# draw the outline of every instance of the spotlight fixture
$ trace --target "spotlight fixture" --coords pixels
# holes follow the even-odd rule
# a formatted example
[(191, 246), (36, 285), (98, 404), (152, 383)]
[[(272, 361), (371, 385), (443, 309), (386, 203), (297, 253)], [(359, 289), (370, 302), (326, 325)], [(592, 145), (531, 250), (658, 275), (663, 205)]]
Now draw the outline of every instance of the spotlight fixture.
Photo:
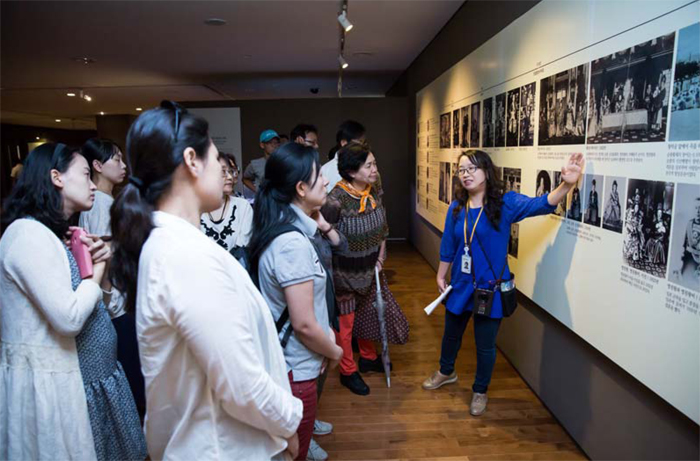
[(341, 53), (338, 57), (338, 60), (340, 65), (342, 69), (346, 69), (349, 65), (347, 61), (344, 58), (342, 54)]
[(36, 140), (39, 141), (40, 139), (39, 135), (38, 137), (37, 135)]
[(75, 97), (76, 95), (75, 93), (71, 92), (67, 93), (67, 96), (70, 97)]
[(143, 110), (141, 107), (137, 107), (136, 110), (136, 111), (140, 111), (139, 112)]
[(209, 18), (204, 21), (204, 24), (210, 26), (222, 26), (227, 24), (227, 21), (223, 19), (219, 18)]
[(347, 18), (347, 13), (346, 11), (342, 11), (339, 15), (338, 17), (338, 21), (341, 25), (346, 33), (353, 29), (353, 25)]
[(100, 111), (99, 114), (103, 116), (104, 115), (106, 114), (102, 111)]
[(61, 119), (55, 119), (55, 122), (60, 123), (61, 121)]
[(85, 95), (84, 97), (85, 101), (90, 102), (92, 101), (92, 99), (89, 95)]

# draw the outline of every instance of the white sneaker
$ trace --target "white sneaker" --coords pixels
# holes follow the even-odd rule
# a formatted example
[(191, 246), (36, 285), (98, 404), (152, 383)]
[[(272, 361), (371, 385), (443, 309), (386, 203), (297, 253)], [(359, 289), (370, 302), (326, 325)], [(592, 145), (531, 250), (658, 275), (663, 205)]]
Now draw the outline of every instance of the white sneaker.
[(316, 441), (312, 438), (310, 442), (309, 448), (307, 454), (306, 461), (325, 461), (329, 458), (327, 452), (320, 447)]
[(333, 432), (333, 426), (331, 423), (322, 421), (316, 419), (314, 423), (313, 435), (327, 435)]
[(474, 392), (471, 402), (470, 409), (470, 414), (474, 416), (478, 416), (482, 415), (485, 411), (488, 400), (488, 397), (486, 393), (480, 393)]

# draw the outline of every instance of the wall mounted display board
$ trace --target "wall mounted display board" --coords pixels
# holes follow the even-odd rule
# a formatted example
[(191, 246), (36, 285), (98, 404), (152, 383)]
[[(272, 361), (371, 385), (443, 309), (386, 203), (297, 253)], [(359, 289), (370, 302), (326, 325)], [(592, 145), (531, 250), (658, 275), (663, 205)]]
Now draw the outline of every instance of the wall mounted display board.
[(460, 152), (475, 147), (491, 154), (507, 189), (533, 196), (545, 194), (560, 184), (560, 169), (571, 153), (584, 152), (587, 169), (577, 185), (551, 215), (524, 220), (510, 230), (509, 263), (524, 294), (695, 422), (700, 422), (700, 28), (700, 2), (670, 0), (659, 2), (603, 1), (562, 2), (544, 0), (417, 93), (416, 212), (441, 231), (456, 182), (456, 161)]

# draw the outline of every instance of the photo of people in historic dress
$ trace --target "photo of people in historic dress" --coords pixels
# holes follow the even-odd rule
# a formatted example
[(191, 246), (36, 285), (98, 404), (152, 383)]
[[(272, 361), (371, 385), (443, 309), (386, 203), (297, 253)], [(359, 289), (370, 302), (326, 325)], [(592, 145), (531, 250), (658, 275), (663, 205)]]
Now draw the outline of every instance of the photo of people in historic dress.
[(589, 64), (586, 63), (540, 80), (540, 86), (539, 145), (560, 145), (585, 144), (586, 117), (588, 112), (588, 104), (586, 92), (588, 82)]
[(590, 175), (584, 175), (584, 223), (587, 224), (599, 227), (601, 224), (601, 201), (599, 192), (603, 187), (603, 175)]
[(588, 121), (587, 143), (591, 144), (612, 143), (665, 142), (670, 95), (675, 33), (670, 33), (592, 61), (590, 90), (591, 100)]
[(507, 125), (506, 144), (507, 147), (518, 146), (519, 136), (518, 137), (519, 118), (520, 96), (520, 89), (518, 88), (507, 92), (507, 117), (506, 121)]
[(521, 184), (521, 169), (517, 168), (512, 168), (504, 167), (503, 170), (502, 177), (504, 185), (504, 193), (507, 192), (513, 191), (520, 194)]
[(505, 147), (506, 143), (506, 92), (495, 96), (495, 120), (494, 124), (495, 128), (495, 138), (494, 147)]
[(669, 141), (676, 141), (700, 140), (700, 22), (679, 30), (678, 37), (678, 42), (671, 111)]
[(469, 132), (470, 128), (469, 121), (470, 106), (465, 106), (460, 109), (461, 123), (461, 142), (460, 147), (465, 148), (469, 148)]
[(487, 148), (494, 147), (494, 98), (488, 98), (483, 101), (482, 137), (482, 147)]
[(440, 148), (449, 149), (451, 146), (451, 113), (447, 112), (440, 116)]
[[(563, 218), (566, 218), (566, 212), (567, 200), (561, 200), (557, 205), (556, 210), (552, 213)], [(552, 171), (551, 174), (554, 179), (552, 187), (554, 190), (562, 182), (561, 177), (561, 171)]]
[(520, 88), (520, 111), (519, 120), (520, 124), (519, 131), (519, 146), (534, 146), (534, 121), (536, 83), (534, 82)]
[(602, 225), (603, 228), (618, 233), (622, 233), (623, 223), (624, 202), (620, 199), (626, 197), (626, 182), (625, 178), (619, 177), (606, 177), (605, 179), (603, 207), (604, 206)]
[(582, 212), (582, 202), (581, 197), (582, 179), (584, 178), (579, 178), (578, 182), (571, 190), (568, 195), (567, 218), (576, 221), (581, 222), (583, 213)]
[(452, 148), (460, 148), (460, 109), (454, 109), (452, 117)]
[(700, 186), (696, 184), (677, 184), (676, 201), (673, 218), (674, 222), (672, 233), (672, 243), (669, 260), (669, 281), (700, 293)]
[(470, 123), (471, 127), (470, 138), (470, 148), (479, 148), (480, 146), (479, 132), (480, 124), (480, 101), (471, 105), (471, 118)]
[(551, 172), (547, 170), (538, 170), (536, 180), (536, 196), (540, 197), (552, 191), (552, 179)]
[(667, 266), (673, 205), (674, 184), (669, 182), (630, 179), (628, 185), (623, 237), (623, 260), (630, 266), (660, 278), (665, 278)]

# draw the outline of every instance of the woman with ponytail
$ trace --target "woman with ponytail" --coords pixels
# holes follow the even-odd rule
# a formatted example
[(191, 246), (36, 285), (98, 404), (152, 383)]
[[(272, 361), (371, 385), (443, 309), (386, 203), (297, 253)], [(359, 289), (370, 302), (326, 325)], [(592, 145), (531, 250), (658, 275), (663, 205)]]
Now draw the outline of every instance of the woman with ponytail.
[(256, 195), (252, 238), (250, 246), (252, 272), (258, 276), (260, 288), (277, 324), (292, 392), (304, 402), (303, 419), (298, 429), (299, 451), (297, 459), (306, 460), (315, 421), (317, 402), (317, 380), (330, 361), (332, 366), (342, 357), (343, 350), (335, 344), (335, 338), (331, 329), (327, 298), (329, 275), (312, 241), (318, 232), (326, 236), (332, 245), (339, 245), (342, 237), (324, 218), (319, 209), (325, 202), (327, 181), (320, 172), (318, 154), (313, 148), (294, 143), (286, 143), (270, 156), (265, 167), (265, 177)]
[(221, 207), (224, 180), (217, 150), (208, 135), (208, 122), (174, 103), (164, 101), (160, 107), (145, 112), (132, 124), (127, 137), (127, 161), (131, 174), (128, 183), (113, 205), (111, 216), (114, 255), (111, 273), (112, 283), (126, 295), (127, 311), (135, 310), (141, 362), (146, 384), (146, 437), (151, 459), (271, 459), (286, 450), (294, 457), (297, 451), (296, 431), (302, 416), (302, 403), (291, 395), (282, 352), (277, 341), (274, 322), (264, 301), (245, 271), (228, 252), (204, 235), (199, 228), (201, 215)]
[(515, 302), (506, 303), (504, 291), (513, 295), (509, 299), (514, 301), (513, 279), (508, 267), (507, 252), (511, 224), (530, 217), (552, 213), (579, 179), (584, 165), (583, 154), (573, 154), (561, 171), (562, 183), (549, 193), (533, 198), (512, 191), (504, 194), (502, 185), (490, 156), (481, 150), (468, 150), (458, 156), (458, 173), (460, 181), (446, 216), (440, 251), (440, 261), (437, 277), (438, 290), (442, 293), (447, 289), (446, 277), (451, 265), (451, 291), (446, 303), (445, 322), (439, 369), (422, 383), (423, 389), (432, 390), (457, 381), (455, 362), (468, 321), (473, 315), (476, 347), (476, 367), (470, 411), (474, 417), (485, 413), (488, 398), (487, 393), (496, 359), (496, 338), (502, 318), (513, 312)]
[(117, 337), (102, 299), (101, 283), (111, 252), (100, 238), (90, 234), (81, 238), (91, 255), (93, 264), (92, 275), (81, 274), (75, 257), (62, 240), (70, 229), (68, 224), (79, 212), (89, 210), (94, 204), (96, 187), (91, 180), (87, 161), (78, 151), (61, 144), (42, 144), (29, 155), (23, 172), (5, 204), (3, 220), (7, 228), (0, 242), (0, 404), (0, 460), (47, 459), (143, 460), (146, 456), (145, 443), (136, 407), (123, 371), (117, 359)]

